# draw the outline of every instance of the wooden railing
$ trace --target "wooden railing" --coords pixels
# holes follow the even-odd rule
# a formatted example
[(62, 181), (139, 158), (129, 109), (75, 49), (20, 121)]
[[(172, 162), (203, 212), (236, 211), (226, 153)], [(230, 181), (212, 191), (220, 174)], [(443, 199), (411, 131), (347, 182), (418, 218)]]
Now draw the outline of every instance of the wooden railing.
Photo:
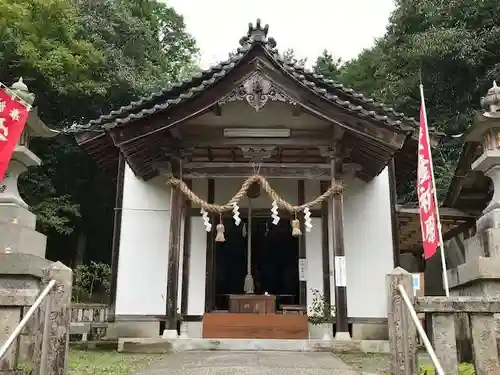
[(75, 303), (71, 305), (71, 313), (70, 334), (72, 335), (72, 339), (79, 336), (79, 341), (97, 341), (105, 337), (108, 326), (107, 317), (108, 306), (105, 304), (95, 304)]
[(387, 276), (388, 292), (388, 315), (389, 333), (392, 359), (391, 363), (392, 375), (408, 375), (416, 373), (417, 365), (417, 353), (416, 330), (399, 288), (403, 287), (414, 308), (416, 313), (427, 313), (432, 327), (432, 345), (445, 374), (458, 374), (459, 358), (457, 354), (457, 335), (456, 324), (459, 316), (466, 317), (469, 324), (465, 325), (469, 331), (467, 337), (470, 337), (475, 371), (475, 375), (500, 375), (500, 364), (497, 343), (497, 334), (494, 314), (500, 313), (500, 298), (468, 297), (413, 297), (412, 280), (412, 275), (399, 267)]

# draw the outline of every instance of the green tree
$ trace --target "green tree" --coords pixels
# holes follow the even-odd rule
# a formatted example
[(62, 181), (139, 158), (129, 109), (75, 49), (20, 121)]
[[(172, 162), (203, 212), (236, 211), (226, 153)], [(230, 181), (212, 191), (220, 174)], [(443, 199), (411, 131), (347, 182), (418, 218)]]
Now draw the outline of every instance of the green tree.
[(319, 74), (321, 74), (330, 79), (337, 80), (338, 76), (341, 71), (341, 64), (342, 62), (340, 58), (334, 58), (332, 54), (325, 49), (322, 54), (316, 60), (314, 67), (314, 71)]
[(298, 65), (302, 67), (304, 67), (307, 61), (307, 58), (297, 58), (294, 49), (286, 49), (281, 55), (281, 56), (287, 63), (292, 64)]
[[(409, 115), (417, 116), (420, 102), (419, 85), (421, 80), (424, 86), (429, 122), (448, 135), (460, 134), (470, 126), (472, 117), (479, 105), (479, 100), (491, 85), (493, 79), (500, 77), (500, 17), (497, 0), (398, 0), (385, 36), (377, 40), (373, 48), (365, 50), (355, 59), (346, 63), (337, 78), (340, 82), (382, 102), (389, 103)], [(443, 197), (454, 171), (461, 147), (458, 141), (446, 140), (434, 155), (436, 175), (439, 195)], [(415, 199), (413, 186), (405, 186), (400, 192), (408, 199)]]
[[(0, 0), (0, 81), (8, 84), (22, 76), (32, 92), (37, 95), (36, 103), (41, 117), (50, 127), (61, 128), (74, 123), (82, 123), (178, 80), (195, 71), (197, 52), (194, 39), (186, 32), (183, 18), (164, 2), (157, 1), (113, 0)], [(108, 260), (109, 252), (115, 187), (110, 178), (99, 171), (89, 157), (77, 147), (72, 137), (61, 136), (54, 140), (35, 140), (31, 146), (43, 161), (43, 166), (32, 169), (22, 176), (20, 189), (25, 199), (39, 216), (38, 226), (46, 233), (50, 234), (48, 253), (69, 261), (77, 243), (84, 243), (98, 253), (97, 261)]]

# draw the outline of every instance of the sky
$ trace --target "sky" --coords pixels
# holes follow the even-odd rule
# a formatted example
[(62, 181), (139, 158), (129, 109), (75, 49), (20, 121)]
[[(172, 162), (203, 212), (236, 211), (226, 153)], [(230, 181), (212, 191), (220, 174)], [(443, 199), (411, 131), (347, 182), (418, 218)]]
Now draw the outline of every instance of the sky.
[(390, 14), (394, 8), (393, 0), (311, 0), (307, 1), (287, 0), (167, 0), (168, 4), (174, 7), (176, 11), (184, 16), (188, 31), (197, 41), (201, 55), (200, 65), (205, 68), (219, 61), (227, 59), (228, 53), (238, 47), (239, 38), (246, 34), (249, 22), (255, 23), (256, 19), (260, 18), (263, 25), (269, 24), (269, 35), (276, 39), (278, 50), (283, 51), (293, 47), (298, 58), (306, 57), (310, 66), (325, 48), (336, 57), (340, 57), (344, 61), (354, 58), (364, 49), (372, 46), (375, 39), (384, 35)]

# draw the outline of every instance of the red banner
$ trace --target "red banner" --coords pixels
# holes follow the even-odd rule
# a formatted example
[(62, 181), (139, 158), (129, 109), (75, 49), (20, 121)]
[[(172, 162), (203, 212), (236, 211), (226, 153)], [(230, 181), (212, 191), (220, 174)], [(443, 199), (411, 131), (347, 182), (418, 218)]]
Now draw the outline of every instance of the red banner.
[(28, 108), (23, 104), (9, 95), (6, 89), (0, 87), (0, 181), (3, 179), (16, 145), (20, 137), (28, 117)]
[(418, 155), (417, 184), (417, 191), (419, 203), (422, 239), (425, 259), (432, 257), (436, 252), (439, 245), (439, 235), (437, 223), (437, 208), (435, 200), (435, 196), (433, 190), (433, 175), (431, 165), (432, 161), (431, 156), (431, 151), (424, 103), (422, 102), (420, 112), (420, 125)]

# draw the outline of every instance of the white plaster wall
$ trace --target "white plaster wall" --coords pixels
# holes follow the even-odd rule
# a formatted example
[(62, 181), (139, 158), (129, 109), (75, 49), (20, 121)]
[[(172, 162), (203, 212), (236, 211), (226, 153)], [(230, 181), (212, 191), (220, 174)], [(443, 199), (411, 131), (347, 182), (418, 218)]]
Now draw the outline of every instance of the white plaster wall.
[(145, 182), (134, 175), (130, 168), (126, 164), (124, 178), (123, 206), (117, 281), (116, 315), (164, 315), (166, 311), (166, 294), (168, 259), (168, 249), (171, 199), (170, 189), (158, 179)]
[[(205, 311), (205, 296), (206, 274), (206, 233), (201, 216), (191, 216), (190, 248), (189, 283), (187, 315), (203, 315)], [(208, 179), (192, 179), (192, 191), (205, 201), (208, 197)], [(194, 205), (192, 207), (198, 207)]]
[(190, 239), (191, 249), (190, 261), (189, 282), (188, 302), (187, 315), (203, 315), (205, 311), (206, 257), (206, 233), (201, 216), (191, 217), (191, 235)]
[(313, 297), (312, 289), (318, 289), (322, 295), (324, 292), (323, 283), (322, 260), (323, 262), (322, 249), (322, 228), (321, 224), (322, 220), (321, 218), (311, 218), (313, 227), (312, 226), (311, 232), (305, 234), (307, 266), (307, 299), (306, 301), (308, 306), (312, 303)]
[[(386, 303), (385, 277), (393, 268), (392, 230), (390, 211), (390, 195), (388, 174), (387, 169), (369, 183), (356, 180), (348, 185), (344, 197), (344, 240), (346, 253), (348, 308), (349, 317), (383, 318), (387, 316)], [(192, 217), (191, 251), (188, 302), (188, 315), (203, 315), (205, 300), (206, 234), (201, 217)], [(308, 280), (307, 303), (310, 304), (312, 300), (311, 288), (319, 289), (323, 293), (322, 266), (321, 218), (313, 218), (313, 228), (311, 233), (306, 234), (307, 276)], [(215, 203), (225, 203), (237, 192), (244, 180), (224, 178), (215, 180)], [(270, 184), (279, 194), (292, 203), (297, 203), (297, 181), (286, 179), (271, 179)], [(306, 201), (311, 200), (320, 194), (320, 181), (309, 180), (305, 182)], [(330, 280), (332, 304), (335, 300), (331, 230), (329, 230), (330, 258)], [(256, 208), (270, 208), (272, 202), (264, 192), (259, 198), (252, 200), (252, 206)], [(207, 180), (193, 180), (193, 190), (206, 200)], [(248, 201), (244, 200), (240, 206), (245, 208)]]
[[(357, 179), (349, 184), (344, 195), (344, 239), (346, 258), (348, 316), (361, 318), (387, 318), (387, 295), (385, 281), (387, 274), (393, 270), (393, 251), (389, 180), (387, 167), (381, 174), (367, 184)], [(332, 300), (334, 295), (333, 272), (331, 276)], [(331, 266), (333, 271), (333, 259), (330, 259)], [(330, 248), (332, 243), (330, 235)]]

